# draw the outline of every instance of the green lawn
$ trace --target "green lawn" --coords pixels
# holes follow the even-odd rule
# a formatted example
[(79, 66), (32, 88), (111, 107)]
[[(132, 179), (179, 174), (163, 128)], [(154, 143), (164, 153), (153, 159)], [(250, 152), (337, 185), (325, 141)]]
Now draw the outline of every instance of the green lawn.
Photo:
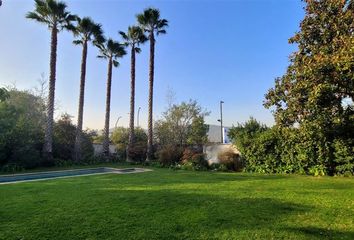
[(325, 177), (319, 178), (304, 176), (260, 175), (225, 173), (174, 171), (165, 169), (155, 169), (155, 171), (137, 174), (119, 175), (112, 174), (80, 177), (4, 185), (0, 185), (0, 239), (137, 239), (345, 239), (354, 239), (354, 178), (345, 178)]

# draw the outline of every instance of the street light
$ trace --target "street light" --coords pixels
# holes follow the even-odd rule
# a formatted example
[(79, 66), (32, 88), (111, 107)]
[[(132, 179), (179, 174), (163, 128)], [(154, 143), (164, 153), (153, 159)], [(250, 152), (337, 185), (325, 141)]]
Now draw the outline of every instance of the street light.
[(117, 125), (119, 121), (119, 120), (123, 117), (119, 116), (115, 124), (115, 130), (117, 127)]
[(141, 107), (138, 108), (137, 117), (137, 127), (139, 127), (139, 115), (141, 108)]
[(222, 108), (222, 104), (225, 102), (221, 101), (220, 102), (220, 119), (217, 121), (219, 121), (221, 126), (220, 127), (221, 138), (219, 139), (221, 139), (221, 143), (224, 143), (223, 138), (223, 119)]

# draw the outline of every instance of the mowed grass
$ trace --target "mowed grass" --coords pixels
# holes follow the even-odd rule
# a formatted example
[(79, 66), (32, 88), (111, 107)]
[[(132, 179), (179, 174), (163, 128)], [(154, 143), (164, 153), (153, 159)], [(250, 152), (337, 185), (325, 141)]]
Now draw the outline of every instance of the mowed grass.
[(60, 179), (4, 185), (0, 185), (0, 239), (68, 239), (72, 240), (77, 239), (354, 239), (354, 179), (327, 177), (318, 178), (306, 176), (261, 175), (230, 173), (222, 173), (175, 171), (164, 169), (156, 169), (152, 172), (122, 175), (111, 174)]

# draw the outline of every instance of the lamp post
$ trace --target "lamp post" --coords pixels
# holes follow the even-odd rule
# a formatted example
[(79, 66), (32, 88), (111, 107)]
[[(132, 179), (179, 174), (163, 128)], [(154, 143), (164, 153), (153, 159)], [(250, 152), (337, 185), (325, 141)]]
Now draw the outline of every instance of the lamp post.
[(141, 108), (141, 107), (138, 108), (137, 117), (137, 127), (139, 127), (139, 115)]
[(220, 126), (221, 124), (220, 128), (221, 138), (220, 137), (221, 143), (224, 143), (223, 138), (223, 119), (222, 108), (222, 104), (225, 102), (221, 101), (220, 102)]
[(117, 119), (116, 123), (115, 124), (115, 130), (117, 127), (117, 125), (119, 121), (122, 117), (120, 115)]

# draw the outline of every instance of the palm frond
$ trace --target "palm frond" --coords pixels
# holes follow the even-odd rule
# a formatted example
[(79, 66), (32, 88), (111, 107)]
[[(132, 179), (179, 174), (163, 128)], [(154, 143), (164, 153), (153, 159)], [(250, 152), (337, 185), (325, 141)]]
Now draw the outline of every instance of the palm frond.
[(36, 20), (38, 22), (43, 23), (48, 25), (52, 22), (49, 21), (45, 18), (39, 15), (38, 13), (34, 12), (29, 12), (26, 14), (26, 18)]
[(139, 25), (145, 32), (152, 33), (156, 32), (157, 35), (166, 33), (165, 27), (168, 27), (168, 21), (165, 19), (160, 19), (160, 12), (158, 9), (154, 8), (146, 8), (143, 13), (136, 15), (137, 20)]
[(115, 60), (113, 60), (113, 63), (114, 67), (118, 67), (119, 66), (119, 62)]
[(83, 41), (81, 40), (75, 40), (74, 39), (73, 44), (78, 45), (82, 45), (83, 43)]
[(134, 49), (136, 53), (141, 53), (141, 48), (137, 47), (134, 48), (136, 49)]
[(64, 28), (71, 29), (70, 23), (75, 20), (76, 16), (71, 14), (66, 10), (67, 6), (64, 2), (53, 0), (35, 0), (35, 11), (27, 13), (26, 18), (33, 19), (39, 22), (47, 24), (49, 28), (55, 27), (59, 30), (62, 30)]
[(164, 34), (166, 34), (166, 30), (158, 30), (157, 33), (157, 35)]
[(119, 31), (119, 33), (123, 39), (123, 40), (128, 41), (129, 41), (129, 39), (126, 33), (122, 31)]

